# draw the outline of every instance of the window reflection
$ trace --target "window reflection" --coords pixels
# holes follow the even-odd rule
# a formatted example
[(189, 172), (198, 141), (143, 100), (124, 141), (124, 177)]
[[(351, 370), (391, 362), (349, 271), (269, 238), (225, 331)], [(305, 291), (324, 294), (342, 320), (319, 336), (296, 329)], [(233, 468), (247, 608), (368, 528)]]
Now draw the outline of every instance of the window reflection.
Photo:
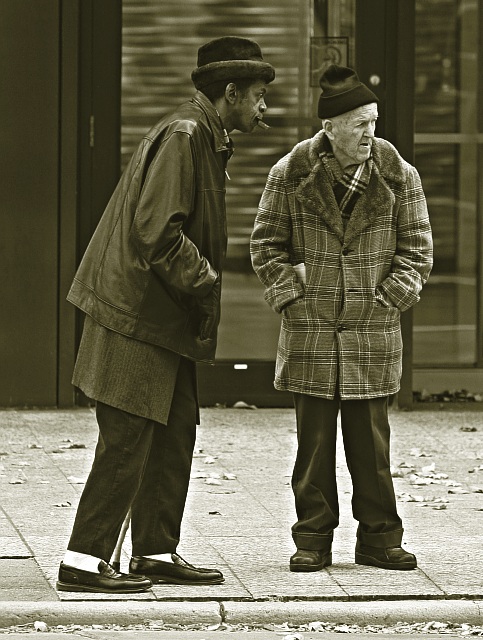
[(477, 134), (476, 107), (477, 81), (477, 3), (460, 0), (416, 0), (415, 136), (415, 163), (421, 175), (427, 199), (434, 237), (435, 259), (433, 272), (414, 311), (414, 363), (427, 366), (450, 365), (474, 365), (476, 360), (477, 282)]
[[(280, 319), (263, 301), (263, 289), (251, 269), (248, 243), (258, 203), (270, 167), (298, 141), (313, 134), (313, 117), (319, 90), (309, 88), (310, 37), (342, 36), (348, 38), (348, 64), (354, 64), (355, 0), (278, 0), (240, 0), (235, 3), (225, 0), (180, 0), (170, 5), (169, 19), (160, 0), (123, 0), (122, 160), (124, 165), (141, 137), (158, 118), (194, 93), (189, 74), (195, 63), (197, 47), (204, 41), (225, 34), (229, 24), (230, 33), (252, 37), (260, 42), (264, 54), (277, 68), (277, 78), (267, 97), (270, 131), (247, 136), (235, 134), (236, 151), (228, 170), (232, 179), (227, 185), (227, 199), (229, 242), (227, 267), (224, 278), (223, 303), (218, 358), (274, 360)], [(428, 201), (435, 242), (435, 267), (414, 311), (414, 363), (421, 366), (472, 365), (477, 361), (477, 196), (478, 154), (477, 95), (478, 3), (473, 0), (416, 0), (415, 137), (415, 164), (420, 172)]]

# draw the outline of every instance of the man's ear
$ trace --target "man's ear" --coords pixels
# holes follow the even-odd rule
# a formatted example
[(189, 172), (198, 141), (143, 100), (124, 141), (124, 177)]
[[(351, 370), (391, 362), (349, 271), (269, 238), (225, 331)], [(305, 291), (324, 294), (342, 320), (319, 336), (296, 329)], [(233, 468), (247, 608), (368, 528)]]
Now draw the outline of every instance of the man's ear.
[(324, 119), (322, 122), (322, 127), (326, 134), (329, 139), (333, 139), (333, 122), (329, 119)]
[(230, 83), (226, 86), (225, 91), (225, 97), (228, 102), (233, 105), (236, 101), (237, 97), (237, 88), (235, 84), (234, 83)]

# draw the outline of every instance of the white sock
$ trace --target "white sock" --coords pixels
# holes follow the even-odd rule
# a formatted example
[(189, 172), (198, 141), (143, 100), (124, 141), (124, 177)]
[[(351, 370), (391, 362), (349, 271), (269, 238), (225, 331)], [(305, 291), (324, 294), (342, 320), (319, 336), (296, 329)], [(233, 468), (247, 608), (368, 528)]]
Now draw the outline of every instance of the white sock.
[(99, 573), (98, 566), (101, 560), (101, 559), (93, 556), (72, 551), (67, 550), (65, 554), (63, 562), (67, 565), (78, 569), (94, 573)]
[(149, 559), (151, 559), (158, 560), (166, 562), (171, 562), (172, 564), (172, 558), (171, 553), (167, 553), (163, 554), (158, 554), (148, 555), (142, 556)]

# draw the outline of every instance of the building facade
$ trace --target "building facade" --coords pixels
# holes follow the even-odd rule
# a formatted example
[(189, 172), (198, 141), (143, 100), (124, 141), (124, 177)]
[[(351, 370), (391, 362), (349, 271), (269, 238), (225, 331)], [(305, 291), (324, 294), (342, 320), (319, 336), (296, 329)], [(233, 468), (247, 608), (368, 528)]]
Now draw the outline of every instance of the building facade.
[[(428, 202), (435, 242), (434, 270), (414, 311), (403, 314), (404, 374), (399, 404), (412, 407), (413, 399), (454, 389), (483, 392), (483, 271), (481, 258), (483, 133), (481, 44), (483, 31), (483, 9), (476, 0), (240, 0), (104, 0), (101, 7), (92, 0), (37, 0), (33, 13), (29, 0), (3, 0), (0, 10), (4, 66), (2, 84), (12, 89), (0, 97), (0, 113), (7, 126), (3, 133), (3, 172), (9, 183), (26, 185), (9, 191), (0, 208), (4, 231), (0, 256), (6, 311), (0, 319), (1, 351), (0, 406), (65, 406), (81, 401), (69, 385), (82, 321), (64, 300), (68, 285), (117, 178), (144, 132), (161, 116), (194, 93), (189, 74), (196, 64), (196, 48), (211, 38), (229, 34), (257, 39), (265, 56), (278, 70), (267, 97), (269, 130), (247, 136), (234, 132), (236, 152), (231, 161), (227, 195), (229, 241), (217, 366), (200, 369), (201, 402), (228, 404), (241, 400), (263, 406), (291, 403), (291, 398), (273, 390), (272, 379), (280, 318), (263, 302), (263, 290), (251, 270), (248, 243), (259, 199), (270, 167), (296, 143), (317, 131), (321, 123), (315, 118), (320, 73), (331, 62), (353, 66), (380, 99), (380, 117), (376, 134), (389, 139), (420, 172)], [(30, 154), (19, 152), (17, 131), (28, 134)], [(19, 47), (23, 37), (31, 41), (29, 51)], [(50, 37), (40, 37), (39, 22)]]
[[(412, 100), (392, 105), (393, 110), (412, 108), (411, 118), (404, 121), (411, 131), (405, 133), (408, 158), (420, 171), (428, 201), (435, 241), (434, 271), (411, 318), (411, 338), (406, 337), (412, 363), (411, 390), (430, 395), (453, 389), (483, 390), (480, 251), (481, 205), (478, 185), (481, 159), (481, 117), (478, 110), (481, 82), (478, 61), (482, 11), (475, 0), (416, 0), (412, 8), (405, 2), (404, 25), (398, 23), (397, 2), (279, 0), (209, 3), (190, 0), (160, 3), (155, 0), (123, 0), (123, 163), (151, 120), (192, 92), (189, 75), (194, 59), (193, 51), (201, 41), (227, 33), (251, 36), (259, 41), (266, 56), (277, 67), (277, 79), (269, 94), (268, 120), (273, 129), (249, 138), (235, 134), (236, 151), (227, 188), (229, 227), (229, 247), (218, 358), (225, 366), (222, 377), (232, 375), (231, 384), (237, 386), (266, 365), (270, 370), (276, 348), (279, 319), (265, 307), (257, 278), (251, 273), (248, 242), (260, 193), (270, 166), (299, 140), (313, 134), (320, 124), (314, 117), (320, 71), (332, 62), (354, 66), (381, 99), (386, 129), (390, 128), (388, 108), (389, 73), (405, 73), (397, 64), (412, 66)], [(398, 52), (381, 41), (391, 37), (396, 32), (407, 54), (398, 59)]]

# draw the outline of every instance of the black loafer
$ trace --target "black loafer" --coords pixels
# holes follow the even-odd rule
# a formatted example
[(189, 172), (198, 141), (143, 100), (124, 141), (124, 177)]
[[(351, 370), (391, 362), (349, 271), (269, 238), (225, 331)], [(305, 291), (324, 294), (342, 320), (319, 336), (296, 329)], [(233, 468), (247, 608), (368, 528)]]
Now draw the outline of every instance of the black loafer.
[(296, 553), (290, 558), (290, 571), (297, 572), (311, 572), (320, 570), (332, 564), (332, 554), (330, 550), (317, 550), (297, 549)]
[(222, 573), (215, 569), (208, 569), (195, 567), (184, 560), (177, 554), (172, 554), (173, 563), (148, 558), (141, 556), (133, 557), (130, 562), (129, 569), (132, 574), (148, 576), (154, 583), (182, 584), (191, 585), (210, 585), (224, 583), (224, 577)]
[(379, 548), (364, 545), (357, 542), (355, 552), (355, 560), (356, 564), (371, 566), (392, 570), (411, 570), (417, 568), (417, 561), (415, 555), (406, 551), (401, 547)]
[(56, 588), (60, 591), (87, 592), (118, 593), (132, 593), (143, 592), (152, 588), (152, 581), (144, 576), (125, 574), (117, 572), (106, 562), (100, 560), (99, 567), (99, 573), (90, 572), (78, 569), (61, 563)]

